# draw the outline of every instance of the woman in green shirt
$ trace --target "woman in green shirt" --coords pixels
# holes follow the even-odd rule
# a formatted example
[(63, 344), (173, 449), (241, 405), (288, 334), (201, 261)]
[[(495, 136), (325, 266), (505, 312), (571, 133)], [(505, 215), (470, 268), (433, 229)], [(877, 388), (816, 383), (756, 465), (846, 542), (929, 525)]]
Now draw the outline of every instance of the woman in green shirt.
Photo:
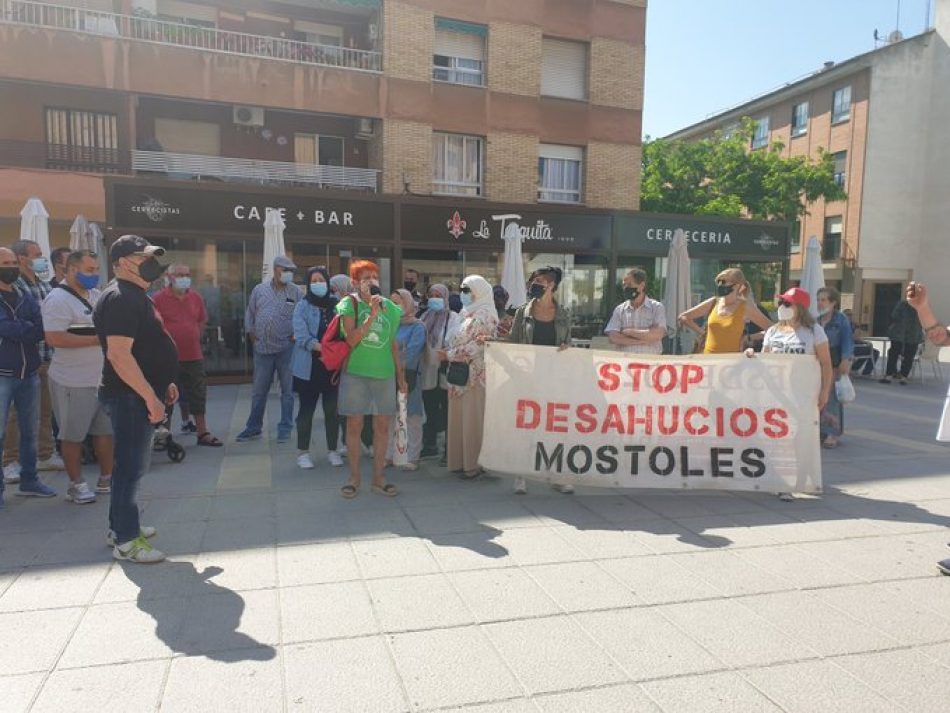
[(408, 392), (396, 337), (402, 312), (393, 302), (380, 294), (378, 266), (370, 261), (357, 260), (350, 265), (350, 274), (358, 291), (341, 299), (336, 309), (342, 318), (344, 334), (351, 350), (340, 380), (338, 414), (347, 418), (347, 442), (350, 478), (341, 490), (343, 497), (352, 498), (358, 494), (361, 483), (360, 460), (360, 435), (365, 415), (372, 415), (374, 454), (372, 492), (392, 497), (398, 494), (396, 486), (385, 481), (384, 466), (391, 419), (397, 412), (396, 385), (404, 393)]

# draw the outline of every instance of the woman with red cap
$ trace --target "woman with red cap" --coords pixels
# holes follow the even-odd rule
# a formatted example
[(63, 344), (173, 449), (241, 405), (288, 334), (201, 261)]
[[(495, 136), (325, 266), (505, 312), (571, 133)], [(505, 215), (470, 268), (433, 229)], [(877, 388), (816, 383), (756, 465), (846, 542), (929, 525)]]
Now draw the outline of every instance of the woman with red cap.
[[(794, 287), (781, 294), (778, 301), (778, 322), (767, 330), (763, 342), (763, 353), (801, 354), (814, 356), (818, 360), (821, 370), (821, 385), (817, 404), (819, 411), (824, 411), (828, 404), (833, 384), (833, 374), (831, 356), (827, 337), (822, 327), (816, 323), (809, 311), (811, 298), (808, 292), (800, 288)], [(783, 493), (779, 496), (786, 500), (793, 499), (789, 493)]]

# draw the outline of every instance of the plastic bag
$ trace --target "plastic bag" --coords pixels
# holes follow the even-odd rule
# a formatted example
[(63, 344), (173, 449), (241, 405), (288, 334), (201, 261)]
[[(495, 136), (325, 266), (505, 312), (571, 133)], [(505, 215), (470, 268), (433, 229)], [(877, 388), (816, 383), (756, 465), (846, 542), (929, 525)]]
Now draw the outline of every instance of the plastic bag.
[(849, 375), (842, 375), (835, 383), (835, 390), (838, 401), (842, 403), (848, 403), (854, 401), (856, 397), (855, 389)]
[(396, 466), (404, 466), (408, 464), (408, 426), (407, 403), (407, 395), (400, 392), (398, 394), (398, 409), (394, 434), (393, 464)]

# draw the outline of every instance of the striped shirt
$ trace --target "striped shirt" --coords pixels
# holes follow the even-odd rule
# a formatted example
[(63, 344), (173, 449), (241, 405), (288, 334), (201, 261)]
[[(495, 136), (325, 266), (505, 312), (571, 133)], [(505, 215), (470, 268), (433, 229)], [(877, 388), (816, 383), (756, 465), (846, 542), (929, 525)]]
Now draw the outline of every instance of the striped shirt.
[[(647, 297), (641, 306), (635, 307), (628, 299), (615, 308), (609, 321), (604, 330), (605, 334), (613, 332), (621, 332), (626, 329), (634, 329), (645, 330), (660, 326), (666, 327), (665, 309), (662, 303), (651, 298)], [(619, 346), (619, 350), (628, 353), (643, 353), (662, 354), (662, 339), (657, 342)]]
[[(31, 295), (36, 301), (38, 305), (42, 305), (47, 295), (49, 295), (53, 288), (49, 283), (37, 278), (35, 282), (29, 282), (25, 275), (21, 275), (15, 284), (21, 290)], [(42, 363), (49, 364), (52, 359), (53, 349), (44, 341), (37, 342), (37, 346)]]
[(256, 285), (250, 296), (245, 316), (245, 330), (255, 337), (254, 349), (257, 354), (276, 354), (284, 351), (292, 346), (293, 328), (292, 321), (293, 313), (297, 303), (303, 297), (300, 288), (293, 284), (277, 287), (270, 281)]

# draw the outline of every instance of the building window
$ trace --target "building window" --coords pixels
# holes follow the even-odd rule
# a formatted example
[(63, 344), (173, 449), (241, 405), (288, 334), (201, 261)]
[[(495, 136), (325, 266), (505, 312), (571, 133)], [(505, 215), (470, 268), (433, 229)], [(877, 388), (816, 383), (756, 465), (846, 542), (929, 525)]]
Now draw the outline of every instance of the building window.
[(215, 28), (217, 21), (217, 8), (178, 0), (158, 0), (156, 10), (159, 18), (166, 21), (208, 28)]
[(164, 151), (171, 153), (217, 156), (221, 156), (221, 127), (218, 123), (160, 117), (155, 119), (155, 138), (161, 146)]
[(478, 196), (483, 195), (483, 140), (478, 137), (453, 134), (433, 133), (433, 193)]
[(833, 96), (832, 124), (846, 121), (850, 119), (851, 103), (851, 87), (850, 85), (834, 91)]
[(485, 39), (487, 35), (487, 27), (480, 25), (436, 17), (433, 63), (433, 80), (472, 86), (484, 86)]
[(580, 203), (582, 194), (583, 149), (579, 147), (543, 144), (539, 145), (539, 178), (538, 201), (549, 202)]
[(119, 162), (118, 145), (117, 116), (113, 114), (54, 108), (47, 108), (45, 112), (46, 124), (47, 163), (52, 168), (73, 168), (112, 172), (117, 170)]
[(588, 54), (588, 45), (584, 43), (544, 38), (542, 49), (542, 71), (541, 94), (545, 96), (556, 97), (578, 100), (585, 100), (587, 96)]
[(834, 168), (834, 182), (843, 189), (845, 186), (847, 175), (846, 169), (847, 165), (847, 151), (841, 151), (833, 154)]
[(825, 218), (825, 223), (824, 238), (822, 244), (822, 259), (825, 261), (833, 261), (841, 258), (842, 242), (842, 217), (839, 216)]
[(769, 133), (769, 117), (765, 116), (756, 120), (751, 145), (752, 149), (757, 149), (762, 148), (768, 145)]
[(802, 238), (802, 231), (803, 227), (801, 221), (794, 221), (790, 227), (790, 251), (793, 255), (801, 252)]
[(295, 133), (295, 163), (328, 166), (344, 166), (344, 139), (340, 137), (301, 133)]
[(297, 38), (301, 41), (313, 44), (335, 47), (342, 47), (344, 43), (343, 40), (343, 27), (334, 25), (330, 25), (299, 20), (294, 21), (294, 30)]
[(797, 137), (807, 134), (807, 127), (809, 116), (809, 102), (802, 102), (794, 105), (792, 112), (791, 137)]

